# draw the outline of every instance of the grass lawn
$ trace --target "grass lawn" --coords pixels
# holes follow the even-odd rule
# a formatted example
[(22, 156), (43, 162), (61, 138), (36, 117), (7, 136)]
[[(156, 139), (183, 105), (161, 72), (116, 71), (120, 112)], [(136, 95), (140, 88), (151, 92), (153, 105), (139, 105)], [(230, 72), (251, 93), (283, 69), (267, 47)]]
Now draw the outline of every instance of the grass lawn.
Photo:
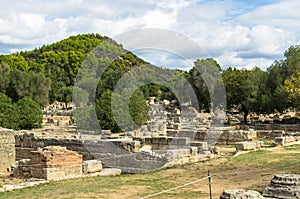
[[(207, 176), (207, 171), (211, 169), (212, 177), (212, 186), (214, 198), (218, 198), (224, 189), (240, 188), (257, 190), (261, 192), (268, 185), (274, 174), (281, 173), (291, 173), (300, 174), (300, 144), (295, 146), (271, 148), (267, 148), (260, 151), (253, 152), (234, 157), (226, 157), (195, 163), (191, 163), (148, 173), (142, 174), (114, 176), (115, 177), (89, 177), (53, 182), (23, 189), (0, 193), (0, 198), (24, 199), (25, 198), (43, 198), (52, 199), (69, 198), (73, 199), (78, 198), (105, 198), (114, 199), (127, 198), (132, 199), (139, 198), (194, 181), (203, 178)], [(165, 198), (169, 199), (174, 198), (186, 198), (190, 199), (195, 198), (209, 198), (207, 179), (151, 198), (161, 199)]]

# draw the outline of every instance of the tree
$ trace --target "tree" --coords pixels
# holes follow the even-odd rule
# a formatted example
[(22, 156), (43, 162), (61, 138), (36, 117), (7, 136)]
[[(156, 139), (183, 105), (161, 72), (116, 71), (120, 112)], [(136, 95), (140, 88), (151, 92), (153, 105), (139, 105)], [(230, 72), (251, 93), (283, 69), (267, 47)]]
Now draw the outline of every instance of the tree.
[(9, 97), (2, 93), (0, 93), (0, 126), (6, 128), (15, 129), (15, 130), (19, 129), (19, 115), (20, 117), (18, 110), (16, 106)]
[(0, 92), (5, 93), (7, 92), (9, 86), (10, 80), (9, 78), (10, 74), (10, 68), (7, 64), (3, 63), (0, 63)]
[(285, 80), (284, 85), (285, 91), (289, 93), (289, 99), (294, 105), (294, 106), (298, 108), (300, 104), (299, 102), (300, 92), (300, 71), (298, 71), (295, 76), (291, 76), (289, 79)]
[(76, 127), (79, 129), (86, 130), (94, 130), (94, 131), (99, 129), (99, 125), (95, 111), (94, 106), (83, 106), (85, 107), (80, 107), (74, 110), (74, 115)]
[[(219, 78), (221, 72), (221, 68), (219, 64), (213, 59), (212, 58), (208, 58), (206, 59), (196, 60), (195, 65), (189, 72), (189, 81), (192, 85), (194, 89), (198, 99), (199, 104), (199, 108), (203, 110), (207, 110), (211, 108), (212, 99), (217, 99), (212, 96), (214, 95), (216, 90), (221, 82), (221, 78)], [(217, 105), (218, 107), (219, 102), (214, 102), (216, 107)], [(209, 85), (206, 84), (209, 83)]]
[(138, 88), (133, 94), (130, 99), (129, 106), (129, 110), (131, 117), (135, 123), (136, 125), (140, 126), (146, 124), (146, 122), (150, 119), (148, 106), (147, 105), (142, 92)]
[(84, 106), (86, 106), (89, 100), (89, 93), (81, 88), (74, 86), (73, 89), (73, 101), (75, 104), (77, 108)]
[(38, 104), (31, 99), (26, 97), (17, 102), (16, 104), (18, 109), (19, 117), (19, 128), (22, 129), (30, 129), (37, 128), (41, 127), (43, 115), (41, 110)]
[(251, 108), (255, 103), (256, 98), (257, 96), (258, 86), (254, 81), (254, 77), (252, 72), (248, 70), (244, 69), (241, 70), (229, 68), (223, 72), (222, 76), (226, 91), (227, 99), (227, 103), (228, 109), (234, 108), (235, 107), (239, 107), (244, 113), (244, 123), (247, 123), (247, 117)]
[(285, 81), (290, 79), (292, 76), (296, 77), (298, 73), (296, 72), (300, 70), (300, 45), (295, 45), (297, 46), (292, 46), (284, 53), (285, 59), (283, 60), (277, 61), (272, 65), (267, 70), (269, 74), (268, 75), (267, 85), (270, 89), (271, 94), (272, 98), (272, 103), (270, 103), (271, 108), (274, 110), (282, 111), (290, 107), (296, 106), (297, 102), (294, 100), (290, 100), (290, 95), (285, 88)]
[(48, 104), (49, 102), (49, 94), (51, 87), (51, 80), (43, 75), (42, 73), (34, 73), (30, 72), (29, 74), (28, 72), (29, 80), (29, 97), (39, 104), (42, 107)]
[(58, 93), (57, 100), (61, 102), (64, 102), (65, 104), (65, 108), (69, 108), (67, 107), (68, 103), (72, 101), (72, 87), (68, 87), (64, 86), (60, 88), (57, 92)]
[(99, 121), (99, 123), (102, 129), (108, 129), (112, 131), (113, 132), (119, 132), (120, 130), (115, 120), (114, 119), (111, 108), (111, 101), (112, 93), (110, 90), (106, 90), (101, 96), (101, 97), (96, 99), (96, 109), (97, 117)]

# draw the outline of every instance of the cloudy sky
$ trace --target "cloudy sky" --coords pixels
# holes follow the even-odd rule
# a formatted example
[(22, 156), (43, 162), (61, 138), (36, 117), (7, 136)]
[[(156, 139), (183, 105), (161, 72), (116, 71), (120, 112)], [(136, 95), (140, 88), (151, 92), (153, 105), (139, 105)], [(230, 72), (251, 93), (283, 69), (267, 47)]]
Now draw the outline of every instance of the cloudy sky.
[[(0, 53), (8, 53), (26, 49), (31, 49), (66, 38), (71, 35), (96, 32), (113, 38), (118, 35), (128, 31), (144, 28), (158, 28), (174, 31), (193, 40), (206, 51), (208, 56), (215, 58), (222, 67), (229, 67), (250, 68), (258, 66), (264, 69), (268, 67), (276, 60), (283, 59), (283, 53), (289, 46), (298, 44), (300, 39), (300, 0), (294, 0), (189, 0), (97, 0), (13, 0), (7, 1), (1, 0), (0, 13)], [(144, 52), (136, 52), (152, 62), (160, 60), (162, 64), (169, 64), (173, 61), (167, 60), (168, 56), (161, 53), (162, 57), (152, 59)]]

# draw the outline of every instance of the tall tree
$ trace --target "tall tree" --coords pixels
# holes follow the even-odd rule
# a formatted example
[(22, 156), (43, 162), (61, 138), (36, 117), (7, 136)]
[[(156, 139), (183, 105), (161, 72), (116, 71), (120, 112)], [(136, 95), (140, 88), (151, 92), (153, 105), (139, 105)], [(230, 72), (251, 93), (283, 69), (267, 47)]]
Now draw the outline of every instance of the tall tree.
[(224, 84), (225, 86), (227, 98), (227, 103), (228, 109), (230, 109), (236, 107), (240, 107), (240, 108), (244, 113), (244, 123), (248, 122), (247, 121), (247, 117), (252, 106), (254, 105), (257, 94), (258, 88), (257, 84), (254, 83), (254, 77), (250, 70), (243, 69), (241, 70), (229, 68), (224, 71), (222, 75)]
[(26, 97), (18, 101), (16, 104), (18, 108), (19, 116), (19, 128), (24, 129), (30, 129), (37, 128), (41, 127), (43, 114), (38, 104), (31, 99)]
[(19, 117), (20, 115), (16, 106), (9, 97), (2, 93), (0, 93), (0, 127), (8, 128), (17, 130), (18, 128), (19, 130)]

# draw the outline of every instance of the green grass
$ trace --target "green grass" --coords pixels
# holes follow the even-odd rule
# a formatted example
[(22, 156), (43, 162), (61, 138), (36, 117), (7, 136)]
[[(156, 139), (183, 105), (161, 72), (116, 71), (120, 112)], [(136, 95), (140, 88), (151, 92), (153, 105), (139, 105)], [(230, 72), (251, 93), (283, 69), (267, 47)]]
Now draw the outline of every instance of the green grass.
[[(207, 176), (207, 170), (211, 170), (213, 175), (213, 180), (215, 175), (229, 183), (231, 183), (230, 187), (238, 186), (241, 173), (249, 172), (249, 175), (245, 177), (244, 181), (247, 181), (246, 177), (251, 177), (252, 173), (252, 169), (262, 170), (267, 168), (271, 169), (258, 174), (258, 178), (265, 178), (260, 184), (253, 184), (245, 188), (250, 188), (261, 192), (271, 179), (274, 174), (280, 172), (300, 174), (300, 145), (296, 146), (291, 146), (280, 149), (281, 153), (274, 151), (261, 150), (234, 157), (228, 157), (217, 160), (206, 161), (175, 166), (170, 168), (143, 174), (114, 176), (115, 177), (90, 177), (73, 179), (61, 181), (53, 182), (23, 189), (0, 193), (0, 198), (7, 199), (7, 198), (16, 199), (32, 198), (34, 199), (45, 198), (50, 199), (69, 198), (73, 199), (78, 198), (138, 198), (178, 186)], [(207, 198), (208, 196), (206, 191), (207, 181), (195, 184), (160, 195), (152, 198)], [(199, 189), (202, 185), (205, 189), (204, 191)], [(225, 173), (233, 173), (228, 175)], [(282, 167), (283, 163), (286, 166)]]

